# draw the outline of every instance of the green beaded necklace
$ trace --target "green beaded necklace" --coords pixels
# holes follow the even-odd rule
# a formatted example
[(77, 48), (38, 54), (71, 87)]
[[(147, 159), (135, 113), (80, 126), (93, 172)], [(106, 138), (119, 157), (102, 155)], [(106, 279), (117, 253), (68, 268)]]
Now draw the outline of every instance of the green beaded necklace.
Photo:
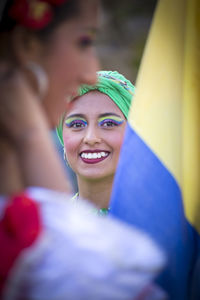
[[(110, 210), (110, 208), (103, 208), (101, 209), (93, 208), (92, 212), (95, 212), (93, 213), (99, 216), (107, 216)], [(79, 196), (79, 195), (78, 191), (71, 199), (73, 201), (74, 201), (78, 200)]]

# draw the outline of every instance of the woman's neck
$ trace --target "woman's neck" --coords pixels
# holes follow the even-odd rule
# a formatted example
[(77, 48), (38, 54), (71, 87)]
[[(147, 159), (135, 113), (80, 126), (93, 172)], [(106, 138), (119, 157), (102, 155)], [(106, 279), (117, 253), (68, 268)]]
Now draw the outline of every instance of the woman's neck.
[(79, 194), (81, 198), (89, 200), (91, 202), (98, 207), (102, 209), (103, 208), (107, 208), (109, 207), (111, 192), (112, 191), (113, 177), (109, 178), (105, 178), (100, 180), (87, 180), (78, 177), (77, 180), (78, 180), (78, 184)]

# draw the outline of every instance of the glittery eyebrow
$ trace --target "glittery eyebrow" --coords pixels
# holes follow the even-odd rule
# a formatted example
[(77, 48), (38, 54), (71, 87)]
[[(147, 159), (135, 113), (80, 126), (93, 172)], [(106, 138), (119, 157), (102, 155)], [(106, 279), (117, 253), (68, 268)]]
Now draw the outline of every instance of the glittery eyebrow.
[(109, 115), (103, 116), (98, 119), (98, 122), (101, 124), (105, 121), (111, 120), (109, 121), (114, 121), (118, 124), (122, 124), (124, 121), (121, 117), (116, 115), (111, 114)]
[(78, 121), (86, 125), (87, 125), (87, 123), (85, 119), (86, 118), (84, 118), (79, 115), (73, 115), (75, 116), (70, 116), (66, 119), (65, 119), (64, 123), (68, 126), (70, 126), (72, 122), (77, 121)]

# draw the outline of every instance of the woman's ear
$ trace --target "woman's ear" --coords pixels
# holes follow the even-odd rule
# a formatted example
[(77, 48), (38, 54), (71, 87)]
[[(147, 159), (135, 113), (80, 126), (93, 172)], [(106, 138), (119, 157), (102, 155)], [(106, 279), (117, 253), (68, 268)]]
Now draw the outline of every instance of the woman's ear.
[(15, 62), (17, 66), (21, 69), (33, 90), (35, 91), (38, 97), (42, 99), (46, 93), (48, 88), (48, 77), (44, 69), (40, 66), (41, 57), (42, 45), (36, 37), (25, 29), (20, 27), (19, 27), (14, 30), (12, 38), (13, 49)]
[(26, 64), (30, 61), (39, 62), (40, 58), (40, 55), (42, 46), (38, 39), (31, 33), (26, 29), (21, 27), (16, 27), (12, 35), (12, 42), (13, 50), (16, 62), (21, 66), (26, 66)]

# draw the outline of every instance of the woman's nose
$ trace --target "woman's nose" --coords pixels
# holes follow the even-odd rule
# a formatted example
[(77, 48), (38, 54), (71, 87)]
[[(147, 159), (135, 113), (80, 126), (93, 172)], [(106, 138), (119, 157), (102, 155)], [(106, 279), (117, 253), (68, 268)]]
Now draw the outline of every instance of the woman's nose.
[(99, 131), (93, 128), (88, 128), (83, 139), (83, 142), (87, 144), (92, 146), (101, 142), (101, 138), (98, 132)]
[(88, 53), (88, 59), (85, 60), (84, 67), (83, 67), (81, 76), (82, 76), (81, 80), (81, 84), (94, 85), (96, 84), (97, 79), (97, 75), (96, 73), (99, 69), (99, 62), (97, 58), (96, 54), (93, 50), (93, 53), (89, 55)]

